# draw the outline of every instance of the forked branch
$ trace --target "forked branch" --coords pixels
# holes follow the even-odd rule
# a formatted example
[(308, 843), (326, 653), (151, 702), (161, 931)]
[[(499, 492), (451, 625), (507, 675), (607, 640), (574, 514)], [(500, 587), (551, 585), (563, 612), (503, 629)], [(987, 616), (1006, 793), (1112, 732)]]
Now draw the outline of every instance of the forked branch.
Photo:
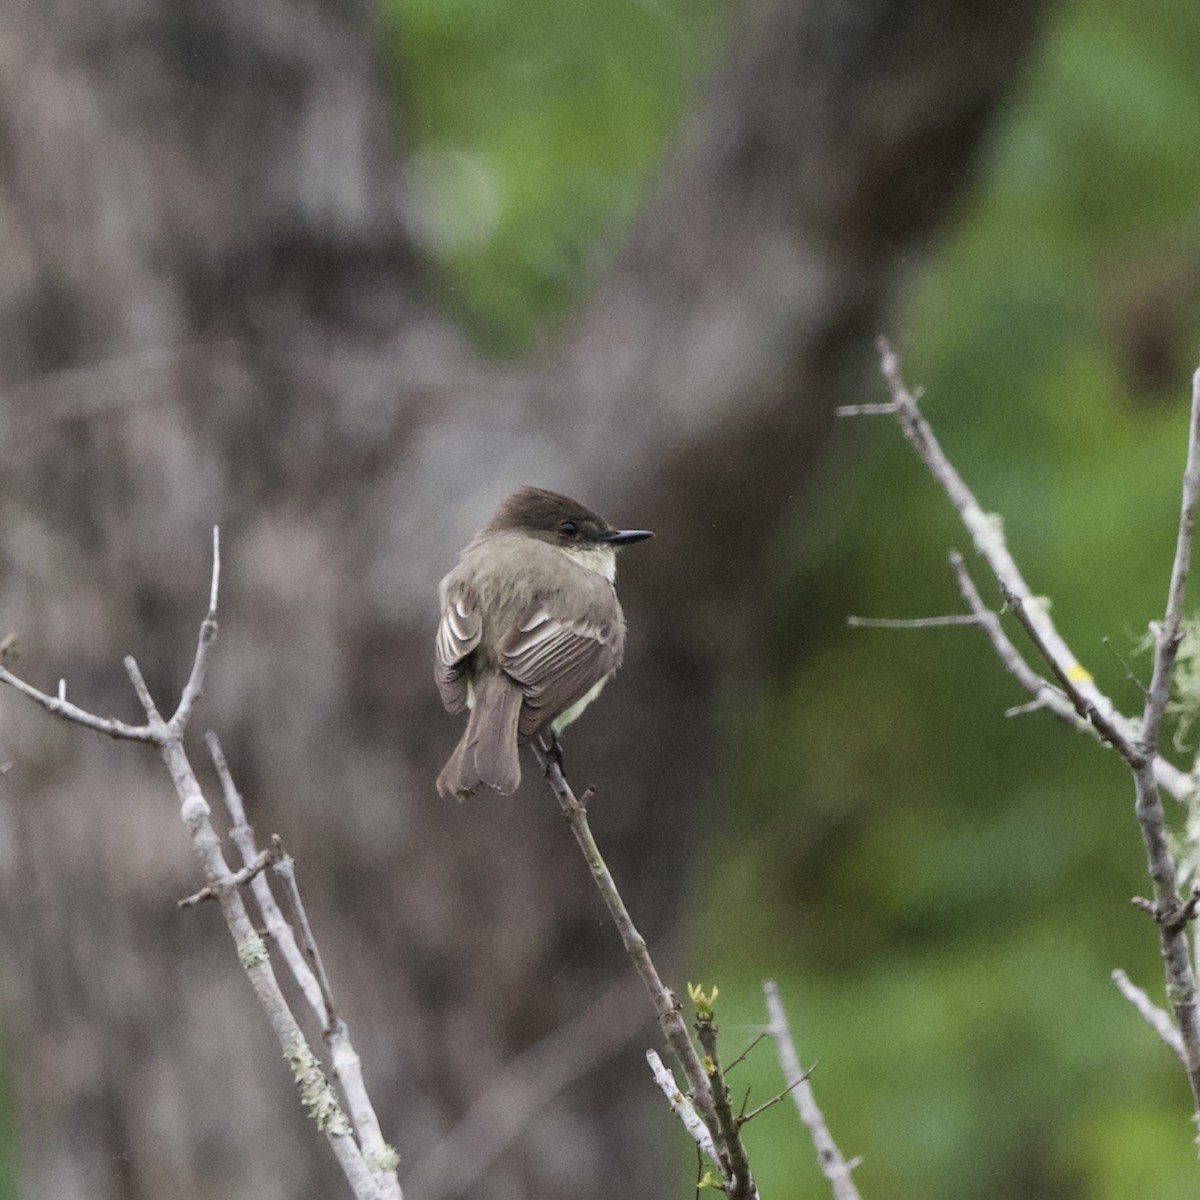
[(241, 888), (248, 883), (259, 894), (267, 885), (261, 868), (268, 862), (252, 847), (242, 870), (234, 871), (228, 864), (212, 822), (210, 809), (182, 744), (188, 721), (202, 691), (209, 657), (216, 638), (220, 562), (218, 533), (214, 528), (212, 569), (208, 610), (203, 621), (189, 677), (173, 717), (164, 721), (134, 658), (126, 658), (125, 667), (147, 718), (146, 725), (136, 726), (92, 714), (65, 700), (65, 686), (60, 684), (58, 696), (51, 696), (29, 685), (0, 664), (0, 680), (63, 720), (118, 738), (149, 743), (159, 748), (180, 802), (180, 813), (205, 876), (206, 886), (187, 902), (215, 899), (234, 940), (238, 957), (263, 1007), (297, 1085), (303, 1107), (328, 1141), (357, 1200), (402, 1200), (394, 1151), (380, 1152), (370, 1139), (356, 1140), (354, 1130), (278, 984), (264, 941), (255, 929), (244, 904)]
[[(994, 614), (988, 614), (960, 559), (952, 560), (963, 597), (1004, 663), (1034, 696), (1036, 705), (1048, 707), (1080, 728), (1085, 721), (1123, 756), (1134, 778), (1136, 816), (1155, 896), (1148, 906), (1157, 923), (1168, 997), (1196, 1112), (1200, 1117), (1200, 1020), (1189, 936), (1195, 905), (1180, 899), (1176, 864), (1169, 844), (1160, 788), (1194, 804), (1197, 781), (1159, 755), (1159, 736), (1170, 693), (1170, 680), (1182, 636), (1182, 617), (1200, 478), (1200, 369), (1194, 374), (1180, 515), (1164, 617), (1153, 629), (1155, 647), (1153, 669), (1138, 722), (1121, 715), (1072, 652), (1048, 615), (1048, 606), (1033, 595), (1007, 547), (999, 518), (984, 512), (943, 451), (903, 379), (898, 358), (886, 342), (880, 342), (881, 366), (892, 398), (889, 404), (853, 406), (838, 410), (841, 415), (884, 414), (895, 416), (905, 435), (950, 498), (980, 553), (992, 570), (1009, 610), (1015, 615), (1059, 683), (1061, 692), (1039, 678), (1005, 637)], [(1121, 976), (1117, 981), (1126, 997), (1144, 996)], [(1159, 1012), (1148, 1002), (1135, 1004), (1144, 1015)], [(1173, 1046), (1156, 1016), (1150, 1023)]]
[[(980, 556), (984, 559), (1003, 591), (1017, 600), (1037, 635), (1040, 647), (1056, 676), (1070, 679), (1085, 706), (1114, 729), (1114, 745), (1133, 745), (1140, 734), (1133, 722), (1118, 711), (1110, 698), (1098, 687), (1091, 673), (1081, 664), (1050, 616), (1049, 606), (1029, 586), (1008, 547), (999, 515), (985, 511), (950, 461), (919, 408), (920, 395), (911, 391), (903, 379), (899, 359), (890, 345), (882, 338), (879, 344), (882, 372), (892, 398), (889, 403), (842, 406), (837, 409), (838, 416), (885, 415), (894, 417), (917, 454), (950, 499)], [(1153, 773), (1158, 785), (1180, 800), (1190, 800), (1197, 790), (1193, 777), (1156, 753), (1152, 758)], [(1062, 710), (1046, 696), (1044, 705), (1062, 717)]]

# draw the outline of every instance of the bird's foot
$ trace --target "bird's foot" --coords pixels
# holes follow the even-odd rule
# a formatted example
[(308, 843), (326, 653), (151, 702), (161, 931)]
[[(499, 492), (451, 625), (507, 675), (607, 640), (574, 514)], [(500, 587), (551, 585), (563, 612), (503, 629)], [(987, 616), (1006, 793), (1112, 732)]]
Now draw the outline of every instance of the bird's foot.
[(551, 732), (543, 740), (543, 750), (545, 761), (542, 772), (544, 777), (548, 776), (552, 764), (556, 765), (561, 772), (564, 768), (564, 762), (563, 751), (561, 742), (555, 733)]

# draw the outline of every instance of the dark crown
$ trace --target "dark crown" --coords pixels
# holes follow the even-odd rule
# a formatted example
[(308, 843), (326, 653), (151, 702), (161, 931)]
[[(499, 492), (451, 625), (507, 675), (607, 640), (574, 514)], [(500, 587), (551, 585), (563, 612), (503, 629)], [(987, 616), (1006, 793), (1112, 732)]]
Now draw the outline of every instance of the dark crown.
[(572, 536), (585, 541), (597, 541), (614, 531), (605, 519), (579, 502), (564, 495), (540, 488), (525, 486), (510, 496), (501, 504), (486, 528), (494, 532), (519, 529), (561, 534), (565, 523), (573, 525)]

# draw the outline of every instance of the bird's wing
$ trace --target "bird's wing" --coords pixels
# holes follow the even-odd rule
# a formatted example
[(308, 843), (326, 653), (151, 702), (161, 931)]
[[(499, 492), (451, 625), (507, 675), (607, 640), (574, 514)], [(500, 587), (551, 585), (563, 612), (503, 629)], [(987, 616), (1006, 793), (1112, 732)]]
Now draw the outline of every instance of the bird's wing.
[(624, 639), (623, 622), (619, 619), (600, 623), (554, 614), (546, 602), (536, 602), (527, 608), (496, 646), (502, 670), (521, 686), (524, 696), (518, 735), (526, 742), (621, 665)]
[(460, 591), (447, 594), (444, 601), (435, 644), (435, 678), (445, 709), (452, 713), (461, 712), (467, 706), (468, 686), (466, 675), (466, 661), (479, 644), (482, 634), (482, 621), (474, 598), (469, 592)]

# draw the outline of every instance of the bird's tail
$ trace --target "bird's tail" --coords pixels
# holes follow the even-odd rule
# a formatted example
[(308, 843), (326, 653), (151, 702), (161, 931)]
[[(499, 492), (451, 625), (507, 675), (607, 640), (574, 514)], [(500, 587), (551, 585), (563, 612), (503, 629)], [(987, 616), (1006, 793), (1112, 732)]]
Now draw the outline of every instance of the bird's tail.
[(480, 785), (486, 785), (506, 795), (516, 791), (521, 776), (518, 752), (518, 723), (524, 694), (517, 684), (501, 672), (484, 672), (475, 680), (474, 701), (465, 733), (436, 780), (438, 791), (444, 797), (462, 799), (474, 793)]

